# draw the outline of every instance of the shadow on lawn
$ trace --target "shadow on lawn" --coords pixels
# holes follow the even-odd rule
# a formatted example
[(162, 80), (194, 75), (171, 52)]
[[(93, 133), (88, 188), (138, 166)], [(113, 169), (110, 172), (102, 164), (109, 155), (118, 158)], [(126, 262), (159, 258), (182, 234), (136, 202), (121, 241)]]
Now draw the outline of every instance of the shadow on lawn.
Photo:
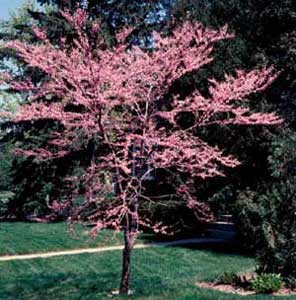
[[(172, 237), (162, 236), (145, 235), (141, 238), (144, 242), (155, 243), (168, 243), (176, 241), (180, 241), (184, 240), (185, 242), (184, 244), (180, 243), (175, 245), (166, 245), (169, 247), (179, 247), (183, 248), (209, 251), (222, 254), (231, 255), (240, 255), (248, 257), (252, 257), (252, 255), (244, 249), (238, 239), (219, 239), (217, 238), (215, 242), (214, 239), (210, 238), (209, 237), (210, 241), (206, 240), (209, 238), (203, 236), (181, 235), (176, 236)], [(200, 239), (200, 241), (190, 243), (190, 241), (195, 239)], [(188, 242), (185, 241), (188, 240)]]
[(6, 289), (2, 290), (1, 296), (8, 300), (39, 299), (82, 299), (83, 295), (93, 296), (98, 295), (106, 295), (116, 288), (118, 274), (113, 272), (100, 272), (100, 274), (94, 272), (85, 274), (77, 273), (68, 273), (42, 274), (38, 273), (31, 276), (22, 277), (18, 277), (16, 282), (13, 284), (6, 285)]
[[(118, 298), (122, 299), (122, 297), (112, 295), (112, 291), (117, 290), (119, 285), (119, 276), (120, 272), (91, 272), (86, 274), (77, 273), (68, 273), (42, 274), (38, 273), (31, 276), (24, 277), (20, 276), (14, 284), (5, 285), (7, 287), (0, 292), (0, 299), (11, 300), (37, 299), (40, 300), (65, 299), (69, 300), (94, 299), (99, 299), (101, 300), (110, 299), (114, 300)], [(159, 294), (163, 289), (168, 287), (162, 282), (161, 276), (153, 275), (148, 277), (144, 276), (140, 277), (138, 276), (133, 280), (133, 284), (136, 288), (137, 292), (137, 296), (147, 296), (151, 294)]]
[(250, 255), (247, 251), (242, 248), (238, 242), (230, 241), (226, 241), (224, 242), (213, 242), (198, 244), (192, 244), (178, 245), (178, 247), (188, 248), (189, 249), (203, 250), (229, 255), (240, 255), (250, 257)]

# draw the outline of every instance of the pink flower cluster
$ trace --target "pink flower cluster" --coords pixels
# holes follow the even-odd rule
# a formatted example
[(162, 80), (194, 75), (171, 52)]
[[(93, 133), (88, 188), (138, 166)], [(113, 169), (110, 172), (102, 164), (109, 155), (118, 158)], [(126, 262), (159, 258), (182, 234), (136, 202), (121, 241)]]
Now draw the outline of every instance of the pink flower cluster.
[[(82, 135), (90, 140), (95, 137), (106, 150), (106, 154), (95, 153), (92, 164), (82, 179), (87, 189), (86, 202), (80, 205), (80, 209), (74, 210), (73, 218), (78, 217), (83, 209), (94, 204), (97, 208), (89, 219), (97, 224), (94, 231), (110, 226), (118, 229), (135, 223), (137, 231), (139, 226), (151, 226), (157, 231), (165, 231), (160, 225), (151, 223), (146, 214), (141, 215), (141, 204), (152, 201), (146, 192), (144, 184), (148, 161), (152, 169), (164, 169), (177, 177), (182, 173), (191, 180), (195, 178), (205, 178), (223, 175), (222, 167), (233, 168), (239, 164), (238, 160), (204, 141), (195, 134), (197, 128), (215, 124), (237, 124), (241, 125), (264, 124), (279, 124), (282, 120), (273, 113), (253, 113), (246, 104), (250, 94), (264, 90), (278, 75), (271, 67), (248, 72), (238, 71), (236, 76), (225, 76), (225, 80), (221, 82), (211, 79), (210, 97), (205, 97), (196, 91), (182, 100), (177, 94), (173, 100), (168, 100), (166, 96), (172, 84), (186, 74), (199, 69), (213, 60), (212, 54), (214, 43), (233, 37), (225, 26), (216, 31), (205, 28), (202, 24), (186, 22), (183, 26), (175, 29), (170, 36), (163, 37), (155, 32), (156, 49), (152, 52), (146, 52), (136, 46), (128, 47), (125, 41), (132, 29), (125, 29), (117, 34), (118, 42), (116, 47), (109, 49), (101, 37), (97, 48), (93, 49), (85, 30), (87, 15), (84, 11), (78, 9), (74, 16), (64, 11), (63, 16), (72, 24), (77, 32), (77, 38), (74, 42), (75, 46), (70, 48), (64, 46), (59, 48), (51, 44), (42, 30), (35, 29), (36, 36), (44, 42), (40, 44), (27, 44), (17, 40), (4, 45), (14, 49), (22, 60), (32, 67), (36, 67), (48, 75), (48, 80), (41, 85), (34, 85), (29, 78), (22, 82), (15, 82), (10, 76), (3, 76), (4, 81), (20, 92), (29, 90), (31, 97), (31, 104), (24, 105), (15, 119), (16, 122), (44, 119), (53, 119), (63, 124), (65, 130), (61, 133), (55, 133), (47, 148), (28, 151), (17, 150), (22, 154), (44, 157), (55, 157), (67, 154), (69, 149)], [(207, 206), (198, 202), (187, 184), (183, 182), (176, 193), (188, 198), (188, 208), (209, 214)], [(176, 119), (183, 112), (190, 112), (194, 120), (192, 126), (185, 128), (180, 127)], [(39, 100), (50, 95), (57, 96), (58, 102), (46, 103)], [(99, 33), (99, 24), (94, 24), (92, 34)], [(118, 192), (112, 194), (114, 184)]]

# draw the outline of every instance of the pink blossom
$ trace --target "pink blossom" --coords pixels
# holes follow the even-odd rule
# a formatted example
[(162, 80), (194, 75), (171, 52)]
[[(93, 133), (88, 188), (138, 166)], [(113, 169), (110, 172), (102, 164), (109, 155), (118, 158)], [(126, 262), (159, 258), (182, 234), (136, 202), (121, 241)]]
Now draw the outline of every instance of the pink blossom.
[[(216, 42), (233, 37), (226, 25), (219, 30), (206, 29), (202, 24), (186, 22), (183, 26), (175, 28), (172, 35), (164, 37), (155, 32), (156, 48), (151, 54), (136, 46), (130, 47), (124, 42), (133, 29), (125, 29), (117, 34), (118, 45), (107, 50), (102, 40), (94, 50), (85, 31), (87, 13), (79, 8), (72, 16), (69, 12), (63, 12), (64, 18), (71, 23), (77, 32), (77, 38), (74, 42), (75, 47), (70, 49), (54, 47), (46, 38), (46, 34), (42, 30), (35, 28), (36, 36), (44, 42), (35, 46), (18, 40), (2, 45), (15, 50), (19, 56), (30, 66), (40, 69), (48, 75), (48, 80), (40, 85), (35, 85), (29, 78), (21, 82), (12, 80), (11, 76), (1, 75), (2, 81), (10, 85), (16, 90), (29, 92), (31, 103), (23, 106), (15, 118), (14, 122), (31, 121), (42, 119), (53, 119), (65, 126), (62, 133), (53, 133), (52, 138), (44, 149), (24, 150), (18, 149), (17, 154), (37, 156), (41, 159), (50, 159), (67, 155), (72, 148), (77, 149), (88, 141), (95, 138), (106, 151), (103, 156), (95, 152), (90, 166), (85, 174), (80, 178), (72, 177), (68, 182), (82, 181), (87, 191), (85, 203), (80, 203), (80, 207), (72, 210), (71, 220), (80, 220), (81, 212), (95, 202), (98, 208), (87, 218), (98, 225), (93, 229), (93, 234), (106, 227), (113, 227), (118, 231), (132, 222), (138, 225), (134, 229), (139, 232), (139, 226), (148, 226), (161, 233), (171, 231), (160, 224), (153, 224), (147, 216), (139, 214), (139, 204), (153, 201), (145, 192), (144, 184), (148, 164), (154, 169), (163, 169), (188, 176), (190, 180), (197, 178), (205, 179), (216, 176), (224, 176), (223, 169), (236, 167), (240, 163), (237, 159), (219, 148), (209, 144), (194, 134), (196, 128), (217, 124), (253, 125), (258, 124), (271, 125), (280, 123), (281, 119), (273, 113), (252, 112), (247, 105), (249, 95), (264, 90), (278, 76), (272, 67), (248, 72), (238, 71), (236, 76), (225, 75), (224, 81), (210, 80), (210, 96), (206, 98), (196, 91), (182, 100), (177, 94), (172, 101), (164, 98), (172, 84), (186, 74), (199, 69), (213, 60), (213, 47)], [(208, 207), (197, 200), (192, 189), (192, 182), (185, 182), (175, 190), (178, 197), (186, 197), (189, 208), (193, 210), (198, 217), (204, 220), (213, 218)], [(179, 127), (176, 117), (183, 112), (189, 112), (195, 117), (191, 127), (184, 129)], [(49, 104), (38, 100), (44, 97), (55, 95), (60, 100)], [(99, 33), (99, 24), (93, 24), (93, 34)], [(170, 125), (160, 127), (161, 121), (166, 120)], [(222, 113), (226, 113), (224, 118), (216, 118)], [(113, 190), (112, 186), (116, 187), (117, 192), (112, 194)]]

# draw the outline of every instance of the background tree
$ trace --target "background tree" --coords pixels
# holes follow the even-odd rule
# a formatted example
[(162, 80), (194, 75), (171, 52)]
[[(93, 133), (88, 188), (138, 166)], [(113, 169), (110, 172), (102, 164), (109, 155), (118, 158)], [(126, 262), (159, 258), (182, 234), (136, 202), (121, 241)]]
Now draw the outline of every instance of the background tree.
[(295, 133), (286, 128), (281, 130), (282, 134), (273, 138), (272, 145), (268, 159), (270, 172), (270, 180), (267, 185), (264, 181), (259, 185), (258, 190), (254, 190), (238, 191), (236, 207), (239, 217), (239, 224), (244, 234), (244, 241), (248, 238), (253, 238), (255, 242), (248, 246), (254, 247), (257, 252), (259, 270), (262, 272), (281, 273), (291, 287), (295, 289), (296, 283), (296, 276), (295, 269), (291, 266), (295, 265), (296, 242), (295, 229), (296, 199), (295, 182), (296, 178), (295, 161), (295, 146), (296, 138)]
[[(222, 83), (212, 79), (208, 98), (196, 91), (184, 98), (179, 93), (172, 98), (166, 97), (171, 85), (185, 75), (212, 61), (213, 42), (232, 37), (225, 26), (218, 31), (206, 29), (200, 24), (185, 23), (182, 27), (175, 28), (171, 36), (163, 37), (154, 32), (155, 51), (148, 53), (136, 46), (128, 47), (125, 41), (131, 31), (126, 29), (117, 34), (118, 44), (108, 51), (104, 39), (98, 36), (99, 41), (95, 49), (85, 30), (88, 16), (84, 10), (78, 9), (73, 16), (68, 12), (61, 13), (75, 28), (77, 35), (74, 48), (65, 47), (58, 48), (49, 41), (45, 32), (35, 27), (35, 34), (43, 42), (35, 45), (18, 41), (6, 43), (5, 46), (14, 50), (29, 65), (39, 69), (48, 75), (43, 83), (36, 85), (30, 77), (22, 81), (16, 81), (9, 75), (3, 75), (6, 83), (16, 90), (30, 92), (30, 103), (22, 107), (14, 121), (19, 122), (51, 119), (64, 129), (52, 133), (48, 143), (33, 150), (17, 149), (18, 154), (37, 157), (42, 160), (62, 157), (84, 146), (90, 139), (97, 139), (101, 145), (99, 151), (93, 151), (91, 165), (82, 178), (86, 193), (85, 202), (72, 196), (64, 203), (54, 203), (54, 209), (70, 207), (72, 212), (72, 220), (81, 220), (81, 213), (90, 206), (95, 207), (94, 213), (88, 216), (89, 220), (97, 222), (93, 233), (110, 226), (118, 230), (124, 229), (125, 245), (123, 256), (123, 268), (120, 293), (128, 293), (130, 285), (131, 253), (140, 227), (151, 227), (156, 231), (166, 232), (166, 228), (160, 224), (152, 224), (149, 219), (149, 211), (143, 212), (143, 203), (157, 201), (150, 196), (145, 187), (145, 180), (152, 170), (164, 170), (175, 184), (175, 194), (179, 197), (185, 197), (188, 207), (206, 216), (206, 207), (194, 198), (193, 190), (193, 178), (203, 179), (223, 175), (223, 167), (229, 168), (237, 166), (239, 162), (233, 157), (225, 154), (215, 146), (207, 143), (198, 136), (199, 130), (209, 126), (226, 125), (277, 124), (281, 120), (272, 113), (254, 113), (246, 105), (246, 98), (249, 94), (263, 90), (273, 81), (276, 75), (271, 68), (246, 72), (238, 71), (235, 77), (227, 75)], [(189, 114), (192, 121), (189, 125), (180, 123), (181, 114)], [(93, 23), (92, 34), (98, 35), (99, 24)], [(54, 96), (57, 101), (44, 101), (44, 96)], [(112, 193), (111, 180), (115, 181), (116, 193)], [(68, 181), (77, 182), (78, 178), (72, 176)]]
[[(271, 63), (281, 70), (281, 74), (274, 84), (264, 93), (257, 98), (257, 105), (263, 108), (272, 107), (287, 119), (282, 129), (252, 128), (237, 132), (223, 132), (215, 136), (209, 137), (224, 147), (231, 143), (231, 153), (237, 156), (243, 162), (242, 167), (233, 172), (227, 179), (204, 186), (203, 192), (216, 214), (227, 211), (235, 216), (245, 248), (258, 254), (258, 263), (261, 271), (280, 273), (285, 277), (289, 277), (290, 284), (296, 285), (295, 273), (289, 266), (293, 265), (296, 251), (295, 234), (295, 174), (294, 170), (295, 160), (292, 149), (295, 148), (295, 50), (295, 6), (294, 1), (236, 0), (185, 1), (179, 0), (175, 8), (174, 15), (182, 22), (187, 18), (203, 22), (209, 26), (218, 27), (226, 22), (237, 34), (231, 45), (222, 45), (216, 52), (216, 64), (205, 72), (219, 74), (219, 65), (224, 66), (230, 71), (240, 66), (250, 69), (255, 65), (264, 65)], [(233, 138), (239, 135), (239, 139)]]
[[(11, 191), (14, 195), (5, 204), (5, 209), (1, 209), (1, 217), (8, 218), (16, 218), (20, 220), (25, 220), (33, 215), (44, 216), (50, 212), (49, 206), (54, 199), (62, 197), (69, 184), (64, 179), (67, 175), (80, 172), (88, 162), (91, 151), (91, 145), (87, 146), (83, 153), (80, 152), (67, 157), (48, 162), (42, 162), (29, 158), (16, 157), (10, 150), (16, 147), (32, 147), (41, 146), (48, 138), (52, 130), (58, 130), (54, 123), (47, 120), (42, 120), (33, 124), (29, 122), (20, 122), (16, 125), (2, 118), (0, 136), (2, 164), (1, 171), (1, 190)], [(46, 28), (53, 44), (58, 45), (61, 37), (67, 36), (67, 40), (71, 41), (74, 31), (61, 14), (57, 14), (53, 7), (47, 7), (41, 12), (36, 12), (36, 6), (31, 2), (24, 5), (17, 13), (12, 15), (10, 20), (1, 22), (1, 40), (8, 41), (16, 39), (32, 43), (39, 43), (32, 28), (37, 25)], [(11, 72), (15, 78), (21, 80), (27, 76), (31, 76), (35, 84), (44, 82), (46, 75), (36, 68), (29, 67), (17, 56), (15, 52), (2, 47), (0, 51), (0, 63), (1, 69)], [(1, 91), (1, 110), (16, 112), (20, 106), (26, 102), (27, 95), (26, 91), (17, 91), (11, 88)], [(48, 17), (41, 20), (37, 18), (40, 14)], [(78, 163), (70, 163), (74, 159)]]
[[(294, 42), (293, 35), (295, 19), (295, 7), (292, 1), (242, 1), (238, 0), (228, 1), (221, 0), (199, 1), (192, 0), (188, 1), (179, 0), (173, 10), (174, 16), (181, 22), (188, 18), (200, 21), (209, 26), (218, 27), (227, 22), (236, 33), (236, 38), (229, 43), (221, 43), (215, 53), (215, 63), (204, 70), (202, 74), (193, 74), (188, 84), (191, 85), (200, 84), (202, 78), (210, 75), (219, 78), (223, 69), (231, 73), (237, 68), (251, 69), (255, 66), (264, 66), (271, 63), (281, 70), (281, 74), (275, 83), (267, 91), (256, 98), (254, 102), (258, 108), (265, 109), (273, 108), (286, 117), (289, 128), (294, 128), (294, 85), (295, 72), (294, 65)], [(256, 190), (260, 181), (267, 184), (270, 179), (267, 157), (272, 146), (271, 142), (276, 136), (280, 137), (283, 131), (263, 128), (253, 128), (233, 130), (232, 133), (222, 128), (221, 132), (211, 137), (220, 145), (226, 147), (231, 147), (231, 152), (243, 161), (242, 167), (237, 169), (233, 176), (222, 182), (216, 182), (209, 187), (205, 187), (205, 194), (211, 196), (216, 192), (220, 193), (214, 198), (225, 199), (229, 204), (229, 194), (220, 189), (227, 184), (233, 195), (231, 203), (235, 202), (236, 189), (242, 190), (247, 187)], [(234, 208), (229, 205), (228, 210)]]
[[(36, 0), (42, 5), (49, 4), (60, 9), (66, 9), (73, 11), (79, 6), (84, 7), (84, 9), (88, 11), (89, 17), (92, 21), (96, 20), (100, 20), (101, 24), (101, 30), (103, 30), (109, 44), (116, 42), (115, 35), (118, 30), (126, 26), (132, 26), (134, 31), (130, 38), (130, 43), (141, 45), (141, 47), (145, 47), (152, 48), (152, 43), (151, 34), (152, 30), (164, 30), (167, 26), (167, 22), (171, 16), (171, 9), (175, 1), (176, 0), (136, 1), (117, 0), (115, 1), (106, 1), (64, 0)], [(40, 13), (31, 11), (32, 16), (45, 24), (50, 25), (53, 34), (59, 35), (63, 34), (63, 29), (64, 25), (59, 11), (56, 11), (51, 14)]]

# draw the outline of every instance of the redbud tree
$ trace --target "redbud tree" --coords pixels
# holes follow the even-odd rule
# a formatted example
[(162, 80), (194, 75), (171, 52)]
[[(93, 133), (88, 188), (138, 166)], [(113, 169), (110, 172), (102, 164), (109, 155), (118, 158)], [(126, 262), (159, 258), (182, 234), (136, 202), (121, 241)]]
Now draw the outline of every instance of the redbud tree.
[[(166, 228), (159, 223), (155, 224), (147, 215), (140, 214), (140, 206), (151, 200), (145, 191), (145, 179), (153, 170), (165, 170), (180, 179), (176, 192), (179, 196), (187, 199), (188, 207), (195, 210), (203, 210), (204, 206), (196, 199), (190, 188), (192, 180), (196, 178), (206, 178), (223, 175), (223, 167), (232, 168), (239, 164), (238, 160), (198, 137), (195, 129), (215, 124), (232, 125), (276, 124), (281, 120), (273, 113), (252, 112), (248, 106), (247, 96), (265, 89), (277, 76), (272, 68), (265, 68), (248, 72), (237, 71), (236, 76), (225, 75), (224, 81), (210, 80), (209, 96), (205, 97), (197, 90), (185, 98), (175, 95), (171, 98), (166, 97), (172, 84), (188, 73), (195, 71), (212, 61), (213, 46), (216, 42), (233, 37), (225, 26), (218, 30), (207, 29), (202, 24), (186, 22), (180, 27), (175, 28), (169, 36), (163, 37), (154, 31), (154, 50), (150, 52), (144, 51), (138, 47), (127, 45), (126, 40), (132, 29), (125, 29), (118, 33), (116, 46), (108, 48), (103, 38), (98, 35), (100, 24), (94, 23), (90, 32), (86, 33), (87, 14), (79, 8), (74, 15), (62, 11), (65, 19), (72, 24), (76, 31), (76, 36), (73, 47), (68, 47), (62, 40), (60, 48), (50, 43), (45, 32), (38, 28), (33, 29), (40, 42), (34, 45), (16, 40), (3, 45), (15, 50), (19, 57), (30, 66), (42, 70), (47, 78), (42, 84), (34, 84), (30, 78), (18, 82), (8, 74), (2, 74), (3, 81), (17, 91), (26, 93), (29, 99), (28, 104), (22, 106), (14, 121), (19, 122), (47, 119), (55, 120), (63, 127), (62, 131), (52, 133), (52, 137), (43, 148), (29, 150), (17, 149), (17, 153), (42, 159), (52, 159), (67, 155), (88, 140), (96, 139), (104, 151), (94, 152), (90, 166), (81, 178), (72, 177), (67, 179), (74, 181), (83, 180), (86, 193), (84, 200), (71, 218), (77, 220), (90, 203), (97, 207), (89, 217), (96, 224), (92, 232), (96, 233), (106, 227), (124, 231), (125, 242), (120, 293), (128, 293), (130, 286), (131, 264), (131, 253), (140, 229), (144, 227), (151, 227), (157, 232), (165, 233)], [(188, 128), (181, 127), (177, 121), (178, 117), (184, 112), (191, 113), (194, 117), (194, 122)], [(111, 197), (106, 195), (110, 185), (110, 177), (116, 183), (116, 193)], [(55, 209), (67, 206), (73, 200), (69, 198), (68, 202), (52, 204)], [(96, 46), (90, 41), (97, 35)], [(56, 101), (45, 101), (52, 95)]]

